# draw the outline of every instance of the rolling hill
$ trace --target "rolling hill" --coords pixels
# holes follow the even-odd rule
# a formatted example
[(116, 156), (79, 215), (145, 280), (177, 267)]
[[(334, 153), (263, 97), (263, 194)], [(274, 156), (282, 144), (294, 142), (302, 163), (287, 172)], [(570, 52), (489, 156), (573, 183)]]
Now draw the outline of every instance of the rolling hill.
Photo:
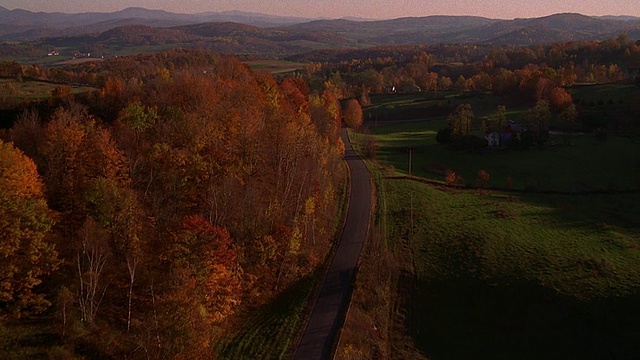
[(146, 25), (160, 27), (167, 27), (212, 22), (234, 22), (265, 27), (289, 25), (310, 20), (302, 18), (273, 16), (269, 15), (232, 11), (224, 12), (212, 12), (193, 14), (180, 14), (168, 12), (161, 10), (152, 10), (135, 7), (125, 9), (117, 12), (107, 13), (94, 12), (73, 14), (35, 12), (19, 9), (10, 10), (0, 7), (0, 40), (24, 41), (37, 39), (43, 36), (74, 36), (105, 31), (119, 26), (132, 25)]
[(601, 40), (640, 29), (640, 19), (618, 20), (590, 17), (578, 14), (566, 13), (539, 18), (507, 20), (497, 20), (478, 17), (444, 16), (434, 16), (419, 18), (403, 18), (391, 20), (378, 21), (355, 22), (344, 20), (333, 20), (315, 21), (293, 25), (290, 28), (300, 31), (322, 31), (355, 39), (359, 42), (374, 45), (456, 43), (479, 43), (486, 42), (499, 44), (528, 45), (532, 43), (544, 43), (577, 40)]
[[(570, 13), (527, 19), (500, 20), (469, 16), (441, 16), (411, 17), (386, 20), (370, 20), (326, 19), (312, 20), (236, 12), (189, 14), (176, 14), (163, 11), (132, 8), (113, 13), (88, 13), (80, 14), (38, 13), (0, 8), (0, 40), (11, 41), (21, 40), (47, 54), (45, 49), (67, 50), (76, 53), (99, 53), (106, 56), (167, 49), (171, 47), (192, 47), (227, 53), (280, 57), (326, 49), (362, 49), (376, 46), (399, 45), (425, 45), (457, 43), (524, 45), (583, 40), (604, 40), (624, 34), (635, 40), (640, 39), (640, 19), (631, 17), (592, 17)], [(11, 58), (11, 45), (5, 44), (0, 53), (0, 58)]]

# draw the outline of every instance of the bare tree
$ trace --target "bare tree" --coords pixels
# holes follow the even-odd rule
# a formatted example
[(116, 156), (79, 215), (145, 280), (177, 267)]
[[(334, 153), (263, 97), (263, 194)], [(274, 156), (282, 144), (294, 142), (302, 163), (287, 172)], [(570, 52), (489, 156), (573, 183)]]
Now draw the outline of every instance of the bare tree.
[(104, 283), (104, 273), (109, 253), (105, 234), (96, 222), (88, 217), (81, 231), (81, 240), (80, 247), (76, 253), (76, 260), (79, 282), (79, 286), (77, 294), (78, 302), (81, 312), (81, 320), (92, 324), (95, 319), (98, 309), (109, 285)]

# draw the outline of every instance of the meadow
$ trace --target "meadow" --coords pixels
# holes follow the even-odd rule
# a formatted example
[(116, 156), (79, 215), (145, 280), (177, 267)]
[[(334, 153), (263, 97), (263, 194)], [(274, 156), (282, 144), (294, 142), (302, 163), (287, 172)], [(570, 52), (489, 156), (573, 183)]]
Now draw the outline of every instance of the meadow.
[[(363, 149), (372, 138), (377, 145), (376, 159), (369, 162), (377, 187), (378, 210), (372, 239), (362, 263), (375, 262), (375, 266), (361, 266), (354, 294), (354, 305), (345, 331), (348, 335), (338, 352), (338, 359), (363, 358), (385, 353), (393, 358), (466, 359), (630, 359), (640, 356), (640, 195), (640, 160), (637, 140), (632, 136), (609, 136), (606, 141), (598, 141), (592, 135), (574, 136), (570, 145), (536, 147), (526, 150), (483, 151), (458, 151), (435, 142), (436, 132), (446, 125), (446, 115), (428, 116), (411, 121), (379, 121), (376, 127), (375, 114), (392, 119), (394, 115), (427, 108), (435, 103), (423, 94), (372, 96), (373, 105), (365, 110), (370, 115), (365, 133), (355, 135)], [(463, 99), (471, 103), (477, 115), (490, 114), (499, 98)], [(432, 169), (450, 169), (464, 176), (466, 187), (447, 187), (443, 175)], [(481, 168), (492, 174), (487, 188), (477, 188), (477, 173)], [(576, 89), (584, 99), (600, 97), (592, 91), (606, 91), (599, 87)], [(522, 109), (507, 107), (509, 118), (517, 119)], [(440, 102), (456, 104), (457, 94), (448, 94)], [(409, 150), (412, 150), (412, 179), (407, 178)], [(625, 96), (634, 97), (638, 90), (627, 86)]]
[[(2, 97), (10, 98), (19, 101), (42, 100), (50, 98), (54, 89), (60, 85), (53, 83), (44, 81), (26, 80), (20, 81), (13, 79), (0, 79), (0, 89), (3, 93)], [(65, 85), (71, 89), (71, 93), (74, 94), (84, 93), (94, 89), (87, 86)]]
[[(479, 98), (460, 99), (454, 94), (445, 95), (449, 100), (424, 100), (430, 96), (412, 95), (372, 97), (373, 106), (365, 109), (366, 124), (377, 144), (377, 159), (393, 168), (400, 174), (409, 174), (409, 151), (412, 152), (412, 175), (444, 182), (446, 170), (453, 171), (464, 179), (466, 185), (477, 186), (478, 171), (485, 170), (491, 175), (488, 186), (493, 188), (569, 192), (640, 189), (640, 142), (637, 136), (630, 134), (626, 136), (610, 136), (603, 142), (592, 135), (582, 133), (571, 137), (569, 145), (561, 134), (550, 135), (549, 145), (532, 147), (526, 150), (473, 151), (456, 149), (436, 142), (437, 131), (447, 126), (447, 118), (445, 114), (402, 121), (382, 121), (375, 118), (395, 118), (397, 114), (434, 113), (434, 108), (443, 107), (448, 114), (460, 103), (470, 103), (476, 115), (474, 134), (482, 137), (480, 117), (491, 115), (502, 100), (490, 94)], [(599, 97), (593, 93), (612, 90), (606, 86), (577, 90), (577, 94), (586, 99)], [(507, 107), (507, 119), (517, 122), (524, 107)], [(640, 95), (640, 89), (626, 87), (625, 101), (629, 102), (628, 96)]]
[(388, 247), (398, 254), (404, 242), (410, 247), (415, 283), (410, 299), (412, 316), (408, 320), (417, 348), (431, 359), (510, 359), (623, 358), (632, 358), (640, 353), (640, 222), (639, 195), (598, 195), (580, 196), (558, 195), (517, 195), (479, 190), (444, 189), (409, 180), (384, 179), (380, 185), (386, 201)]
[(252, 60), (245, 63), (255, 70), (268, 72), (275, 75), (291, 73), (304, 68), (304, 64), (295, 62), (280, 60)]

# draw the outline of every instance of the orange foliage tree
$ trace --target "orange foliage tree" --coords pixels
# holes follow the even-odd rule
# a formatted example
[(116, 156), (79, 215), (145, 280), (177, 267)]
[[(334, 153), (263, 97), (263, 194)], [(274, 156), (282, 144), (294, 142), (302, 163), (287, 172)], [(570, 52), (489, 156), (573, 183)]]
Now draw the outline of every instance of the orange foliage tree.
[(348, 101), (344, 111), (344, 119), (346, 124), (351, 127), (355, 129), (359, 128), (362, 124), (363, 120), (363, 116), (362, 109), (358, 101), (354, 99)]
[(172, 242), (164, 255), (168, 268), (168, 279), (163, 281), (166, 289), (160, 298), (159, 307), (164, 315), (160, 317), (162, 347), (171, 357), (178, 358), (211, 357), (213, 350), (211, 346), (213, 330), (212, 325), (220, 322), (233, 313), (242, 300), (242, 269), (237, 260), (237, 254), (232, 248), (232, 240), (226, 228), (215, 227), (198, 215), (191, 215), (183, 218), (181, 229), (172, 238)]
[(58, 264), (56, 251), (53, 246), (47, 239), (47, 235), (53, 224), (52, 213), (48, 208), (44, 198), (43, 187), (34, 163), (21, 152), (11, 145), (0, 141), (0, 307), (17, 316), (26, 313), (36, 313), (45, 309), (49, 304), (43, 295), (35, 292), (34, 288), (41, 283), (43, 277), (55, 270)]
[(233, 248), (233, 240), (226, 228), (216, 227), (197, 215), (192, 215), (184, 217), (181, 230), (175, 237), (173, 251), (176, 266), (187, 268), (196, 281), (201, 300), (206, 307), (209, 321), (214, 322), (221, 321), (234, 312), (235, 308), (242, 302), (242, 269), (237, 259), (237, 255)]

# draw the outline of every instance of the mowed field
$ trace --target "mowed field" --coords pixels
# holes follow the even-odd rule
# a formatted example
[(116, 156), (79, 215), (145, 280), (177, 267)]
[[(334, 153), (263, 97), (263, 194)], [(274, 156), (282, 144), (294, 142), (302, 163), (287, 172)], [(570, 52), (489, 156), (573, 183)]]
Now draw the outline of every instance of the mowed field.
[(472, 190), (463, 191), (439, 188), (413, 181), (386, 179), (381, 184), (386, 203), (388, 247), (399, 255), (408, 244), (413, 265), (414, 292), (408, 293), (412, 316), (407, 318), (417, 349), (431, 359), (633, 359), (640, 355), (640, 195), (601, 195), (579, 196), (555, 195), (518, 195)]
[[(48, 82), (27, 80), (23, 81), (18, 81), (14, 79), (0, 79), (0, 91), (2, 94), (0, 97), (15, 99), (20, 101), (37, 100), (43, 100), (51, 97), (53, 90), (60, 85)], [(72, 94), (82, 93), (93, 90), (94, 88), (83, 86), (67, 85), (70, 87)]]
[(245, 63), (249, 65), (252, 69), (262, 71), (268, 72), (274, 74), (280, 74), (289, 73), (298, 70), (303, 69), (305, 64), (301, 63), (293, 62), (282, 60), (252, 60)]
[[(609, 136), (606, 141), (597, 141), (593, 135), (572, 136), (573, 145), (534, 147), (528, 150), (460, 151), (435, 143), (437, 131), (446, 125), (446, 115), (436, 114), (413, 121), (393, 121), (393, 114), (426, 111), (435, 105), (424, 94), (372, 97), (373, 105), (364, 112), (369, 134), (357, 136), (363, 147), (372, 137), (378, 146), (376, 160), (369, 163), (377, 181), (378, 208), (373, 241), (362, 263), (375, 262), (375, 266), (362, 265), (354, 295), (354, 303), (345, 332), (348, 335), (338, 351), (339, 359), (366, 358), (381, 353), (393, 358), (455, 359), (640, 359), (640, 143), (636, 135)], [(458, 99), (456, 93), (437, 101), (438, 106), (455, 107), (457, 101), (470, 102), (477, 116), (489, 115), (501, 100), (487, 95), (484, 98)], [(462, 175), (469, 188), (451, 188), (444, 184), (444, 175), (432, 169), (450, 169)], [(578, 88), (581, 98), (600, 98), (594, 91), (619, 96), (600, 87)], [(400, 176), (408, 173), (408, 150), (412, 150), (413, 175), (441, 183), (425, 183)], [(491, 175), (488, 186), (495, 189), (476, 189), (477, 173), (481, 168)], [(640, 90), (627, 86), (621, 96), (623, 104), (639, 94)], [(509, 119), (517, 120), (523, 108), (507, 105)], [(620, 99), (608, 101), (596, 113), (606, 116), (608, 103), (620, 104)], [(356, 334), (365, 333), (374, 342)], [(562, 139), (553, 137), (558, 145)]]
[[(566, 145), (562, 135), (550, 135), (550, 146), (534, 147), (527, 150), (479, 151), (458, 150), (436, 143), (437, 131), (447, 126), (447, 114), (461, 103), (470, 103), (476, 115), (475, 134), (482, 137), (480, 117), (491, 115), (502, 100), (490, 95), (479, 98), (460, 99), (451, 93), (446, 100), (424, 100), (430, 96), (414, 95), (372, 97), (373, 105), (365, 110), (366, 123), (378, 146), (377, 157), (381, 162), (390, 165), (400, 174), (408, 174), (409, 151), (412, 151), (412, 175), (444, 182), (446, 170), (454, 171), (464, 179), (466, 185), (476, 186), (479, 170), (486, 170), (490, 176), (489, 187), (551, 191), (580, 192), (584, 191), (640, 189), (640, 136), (632, 133), (625, 136), (608, 136), (606, 141), (600, 141), (590, 134), (572, 135), (571, 145)], [(579, 96), (590, 101), (601, 93), (609, 94), (611, 101), (618, 105), (621, 97), (612, 92), (609, 84), (602, 87), (581, 88), (576, 91)], [(640, 97), (640, 88), (625, 86), (623, 92), (624, 101), (627, 105), (635, 95)], [(429, 116), (412, 121), (392, 121), (397, 114), (421, 114)], [(508, 119), (517, 122), (524, 108), (506, 106)], [(606, 118), (606, 112), (598, 115)]]

